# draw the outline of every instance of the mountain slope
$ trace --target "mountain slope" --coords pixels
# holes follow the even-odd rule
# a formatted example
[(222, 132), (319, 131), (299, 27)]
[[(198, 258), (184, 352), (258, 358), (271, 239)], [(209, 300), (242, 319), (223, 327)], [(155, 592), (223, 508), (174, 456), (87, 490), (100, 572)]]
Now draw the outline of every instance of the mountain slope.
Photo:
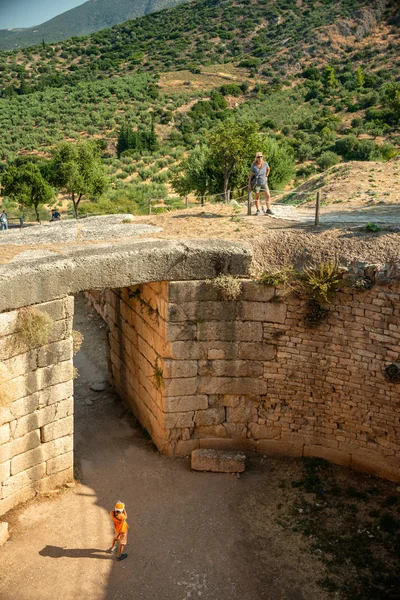
[(71, 37), (86, 35), (147, 14), (177, 5), (188, 0), (111, 0), (89, 0), (83, 4), (57, 16), (50, 20), (36, 27), (8, 30), (0, 30), (0, 50), (4, 50), (16, 48), (21, 48), (41, 43), (43, 39), (47, 42), (57, 42)]

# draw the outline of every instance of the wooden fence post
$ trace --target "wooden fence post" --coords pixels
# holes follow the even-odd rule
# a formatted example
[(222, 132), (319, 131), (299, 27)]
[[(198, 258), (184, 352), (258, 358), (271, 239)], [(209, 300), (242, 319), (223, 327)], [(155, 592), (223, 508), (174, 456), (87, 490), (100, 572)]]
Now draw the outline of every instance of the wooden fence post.
[(319, 225), (320, 215), (320, 192), (318, 191), (316, 195), (316, 201), (315, 220), (315, 226), (317, 226)]
[(189, 204), (188, 195), (186, 195), (185, 199), (185, 203), (186, 209), (188, 208)]
[(150, 198), (148, 201), (148, 215), (151, 215), (151, 204), (152, 200)]
[(248, 189), (248, 194), (247, 211), (247, 215), (250, 216), (251, 216), (252, 212), (251, 214), (252, 196), (252, 194), (251, 189)]

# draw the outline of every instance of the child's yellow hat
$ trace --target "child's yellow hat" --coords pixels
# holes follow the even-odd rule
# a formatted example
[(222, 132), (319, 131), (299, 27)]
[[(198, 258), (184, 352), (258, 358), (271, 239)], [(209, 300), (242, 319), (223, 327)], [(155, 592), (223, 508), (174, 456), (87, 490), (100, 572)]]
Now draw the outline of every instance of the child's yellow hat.
[(121, 502), (117, 502), (115, 506), (115, 510), (124, 510), (125, 507), (124, 503)]

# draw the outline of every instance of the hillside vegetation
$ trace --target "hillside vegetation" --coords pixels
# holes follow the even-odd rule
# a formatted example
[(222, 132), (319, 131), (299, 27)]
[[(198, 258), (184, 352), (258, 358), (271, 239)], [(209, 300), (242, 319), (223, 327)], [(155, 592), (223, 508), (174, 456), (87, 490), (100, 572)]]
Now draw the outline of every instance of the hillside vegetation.
[[(158, 202), (159, 210), (181, 206), (180, 196), (191, 192), (204, 196), (221, 193), (225, 186), (218, 151), (208, 153), (221, 123), (235, 122), (245, 137), (251, 130), (252, 144), (242, 145), (241, 166), (236, 166), (228, 185), (237, 197), (242, 193), (255, 145), (261, 145), (273, 166), (285, 164), (285, 171), (271, 183), (278, 190), (292, 179), (291, 186), (344, 161), (386, 161), (397, 155), (400, 142), (400, 21), (396, 2), (353, 0), (297, 1), (277, 0), (261, 3), (251, 0), (208, 0), (186, 4), (137, 19), (87, 37), (0, 54), (0, 123), (3, 133), (0, 143), (1, 168), (5, 170), (16, 161), (49, 158), (55, 145), (63, 141), (95, 140), (111, 185), (97, 202), (82, 200), (86, 211), (112, 211), (115, 206), (135, 212), (145, 209), (149, 197)], [(152, 127), (158, 140), (150, 147), (137, 142), (145, 137)], [(121, 151), (121, 132), (131, 140)], [(185, 160), (194, 148), (191, 160)]]
[(150, 13), (180, 4), (186, 0), (112, 0), (89, 0), (83, 4), (65, 12), (42, 24), (33, 27), (4, 30), (0, 30), (0, 49), (5, 50), (30, 46), (44, 41), (49, 42), (58, 42), (74, 36), (83, 36)]

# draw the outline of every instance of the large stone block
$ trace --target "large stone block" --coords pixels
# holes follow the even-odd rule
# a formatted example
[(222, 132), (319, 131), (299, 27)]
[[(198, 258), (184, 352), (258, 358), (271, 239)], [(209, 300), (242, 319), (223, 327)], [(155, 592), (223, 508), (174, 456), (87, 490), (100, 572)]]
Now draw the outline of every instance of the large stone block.
[(64, 471), (67, 469), (73, 468), (73, 452), (71, 451), (54, 458), (49, 459), (46, 464), (46, 471), (47, 475), (51, 475), (60, 471)]
[(265, 286), (265, 285), (250, 281), (243, 281), (243, 298), (245, 301), (260, 302), (267, 302), (271, 300), (275, 295), (275, 288), (270, 286)]
[(187, 412), (164, 413), (164, 417), (163, 424), (166, 429), (180, 428), (191, 427), (193, 426), (194, 413), (193, 411)]
[(196, 426), (192, 434), (192, 439), (203, 438), (227, 438), (227, 432), (225, 428), (222, 424), (217, 425)]
[(199, 448), (200, 442), (197, 438), (196, 440), (179, 440), (176, 442), (175, 451), (175, 456), (186, 456), (190, 455), (192, 451), (198, 448)]
[(169, 320), (171, 323), (176, 322), (192, 321), (192, 322), (216, 320), (221, 320), (223, 321), (236, 319), (236, 302), (212, 301), (207, 301), (203, 302), (187, 302), (180, 304), (169, 304)]
[(176, 378), (186, 378), (193, 377), (197, 376), (197, 369), (198, 371), (197, 361), (192, 360), (180, 361), (173, 360), (169, 359), (165, 359), (162, 364), (163, 366), (163, 376), (165, 379)]
[(275, 426), (277, 427), (272, 426), (264, 425), (256, 423), (250, 423), (248, 426), (252, 436), (255, 439), (279, 439), (281, 435), (281, 426)]
[(39, 394), (37, 392), (27, 397), (23, 398), (9, 404), (7, 408), (8, 409), (7, 414), (4, 419), (4, 422), (9, 422), (15, 419), (18, 419), (27, 415), (34, 412), (39, 406)]
[(198, 394), (200, 395), (185, 396), (167, 397), (163, 398), (163, 410), (166, 412), (181, 412), (198, 410), (202, 410), (208, 408), (208, 398), (206, 395), (202, 395)]
[(5, 461), (7, 462), (2, 462), (0, 465), (0, 484), (1, 486), (1, 482), (10, 477), (11, 473), (10, 468), (11, 464), (10, 460)]
[(40, 441), (40, 430), (36, 429), (17, 439), (1, 446), (0, 449), (0, 461), (5, 461), (11, 458), (38, 446), (41, 442)]
[(23, 453), (11, 459), (11, 476), (16, 475), (22, 471), (29, 469), (40, 463), (45, 461), (42, 448), (40, 446), (36, 448)]
[(197, 449), (192, 451), (191, 456), (191, 467), (193, 470), (229, 473), (245, 472), (245, 465), (246, 457), (243, 452), (233, 452), (204, 449)]
[(44, 443), (41, 444), (41, 449), (44, 460), (48, 460), (72, 451), (73, 449), (73, 437), (70, 435), (55, 439), (50, 442)]
[(194, 395), (197, 393), (198, 377), (193, 377), (191, 378), (184, 378), (166, 379), (164, 382), (164, 386), (165, 396), (169, 397), (173, 396)]
[(52, 365), (57, 365), (62, 362), (71, 360), (73, 355), (73, 342), (71, 337), (67, 339), (58, 341), (43, 347), (38, 350), (38, 367), (44, 367)]
[(4, 365), (9, 376), (5, 379), (2, 374), (2, 382), (7, 381), (7, 379), (12, 379), (20, 376), (35, 370), (37, 366), (36, 353), (32, 352), (27, 352), (23, 354), (20, 354), (9, 359), (4, 361)]
[(1, 489), (2, 495), (2, 499), (14, 494), (21, 489), (27, 486), (31, 486), (40, 479), (44, 475), (46, 471), (46, 467), (45, 463), (41, 463), (31, 468), (21, 472), (11, 477), (4, 481)]
[(263, 334), (262, 322), (244, 321), (206, 321), (198, 324), (198, 340), (239, 341), (261, 341)]
[(263, 363), (247, 360), (243, 361), (239, 360), (208, 360), (206, 361), (199, 361), (199, 375), (204, 376), (212, 376), (219, 377), (223, 376), (238, 377), (258, 377), (263, 375)]
[(239, 342), (237, 349), (237, 358), (244, 360), (263, 361), (274, 360), (276, 356), (276, 346), (270, 343), (258, 342)]
[(74, 468), (70, 467), (64, 470), (54, 473), (48, 476), (45, 476), (41, 479), (39, 481), (37, 485), (38, 491), (42, 492), (46, 492), (51, 491), (70, 482), (74, 480), (73, 473), (73, 469)]
[(36, 307), (39, 310), (48, 314), (54, 321), (65, 320), (65, 309), (66, 305), (63, 298), (62, 299), (58, 299), (47, 302), (41, 304)]
[(0, 444), (4, 444), (10, 441), (10, 426), (8, 423), (1, 426), (0, 427)]
[(297, 457), (302, 456), (303, 450), (303, 444), (295, 440), (291, 441), (287, 440), (278, 440), (260, 440), (254, 443), (256, 444), (255, 448), (257, 452), (267, 455), (276, 456), (295, 456)]
[(239, 423), (243, 424), (246, 423), (253, 423), (258, 419), (258, 415), (257, 408), (253, 405), (249, 403), (248, 404), (235, 407), (226, 407), (226, 419), (228, 423)]
[(197, 334), (197, 327), (196, 323), (188, 322), (184, 322), (180, 323), (167, 323), (167, 341), (175, 341), (196, 340)]
[(60, 438), (68, 435), (72, 435), (73, 431), (73, 416), (68, 416), (68, 417), (61, 419), (43, 426), (41, 432), (41, 436), (42, 442), (47, 442), (57, 438)]
[(169, 301), (172, 303), (182, 303), (194, 301), (214, 301), (218, 300), (218, 290), (210, 284), (203, 281), (174, 281), (169, 283)]
[(208, 394), (257, 395), (262, 395), (267, 393), (268, 387), (267, 381), (247, 377), (200, 377), (197, 392), (201, 394)]
[(13, 310), (15, 311), (0, 313), (0, 332), (2, 337), (3, 337), (13, 334), (15, 331), (18, 318), (18, 310)]
[(194, 421), (197, 427), (201, 426), (216, 425), (222, 423), (225, 419), (225, 408), (222, 406), (216, 406), (218, 407), (211, 408), (204, 410), (196, 411)]
[(73, 380), (71, 379), (67, 381), (44, 389), (39, 392), (39, 402), (40, 406), (45, 406), (56, 403), (60, 402), (73, 396)]
[(251, 451), (255, 451), (256, 443), (254, 440), (246, 439), (240, 439), (238, 438), (234, 439), (212, 438), (206, 438), (204, 439), (200, 439), (200, 448), (214, 449), (221, 450), (236, 450)]
[(28, 485), (17, 491), (15, 493), (2, 498), (1, 494), (3, 494), (0, 487), (0, 515), (4, 515), (9, 511), (20, 504), (27, 501), (32, 498), (36, 495), (36, 483), (35, 486)]
[(284, 323), (286, 318), (287, 311), (287, 307), (285, 303), (259, 302), (242, 302), (240, 305), (238, 317), (250, 321), (256, 321), (278, 323)]

